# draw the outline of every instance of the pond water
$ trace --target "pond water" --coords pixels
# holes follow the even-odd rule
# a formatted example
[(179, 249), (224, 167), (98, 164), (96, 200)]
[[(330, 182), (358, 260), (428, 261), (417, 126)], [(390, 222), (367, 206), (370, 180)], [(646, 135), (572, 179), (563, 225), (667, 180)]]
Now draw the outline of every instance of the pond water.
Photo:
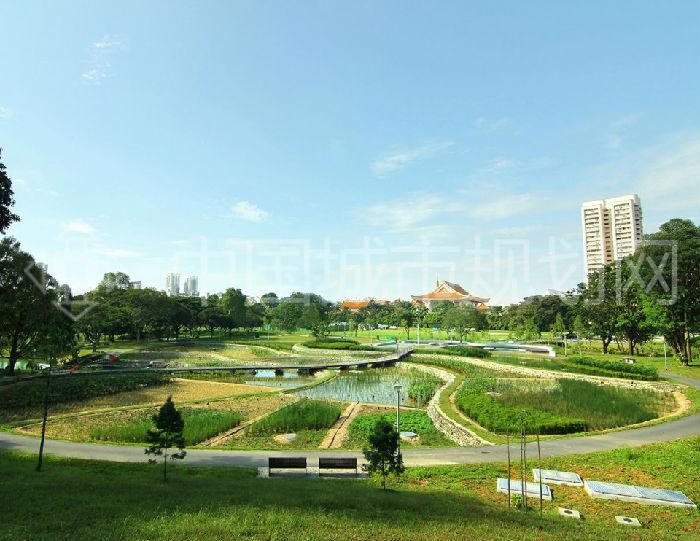
[(414, 381), (423, 375), (414, 370), (406, 370), (394, 368), (386, 368), (355, 372), (339, 372), (335, 378), (327, 382), (311, 388), (300, 391), (294, 394), (302, 397), (316, 399), (328, 399), (342, 401), (371, 403), (385, 405), (396, 405), (396, 392), (393, 386), (397, 383), (402, 384), (401, 403), (407, 405), (416, 405), (407, 395), (408, 389)]

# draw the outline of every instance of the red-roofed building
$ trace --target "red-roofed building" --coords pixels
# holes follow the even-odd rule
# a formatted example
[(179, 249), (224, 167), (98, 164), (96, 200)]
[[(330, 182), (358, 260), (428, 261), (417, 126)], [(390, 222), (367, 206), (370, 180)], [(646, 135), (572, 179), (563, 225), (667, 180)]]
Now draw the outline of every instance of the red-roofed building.
[(360, 300), (343, 300), (339, 307), (341, 310), (346, 309), (353, 313), (358, 311), (363, 308), (367, 307), (371, 303), (381, 305), (385, 305), (390, 303), (390, 301), (382, 299), (367, 298)]
[(457, 305), (470, 305), (480, 309), (488, 309), (487, 304), (490, 298), (481, 297), (471, 294), (464, 289), (460, 285), (442, 280), (438, 280), (435, 290), (422, 295), (412, 295), (413, 302), (424, 306), (430, 310), (435, 302), (448, 301)]

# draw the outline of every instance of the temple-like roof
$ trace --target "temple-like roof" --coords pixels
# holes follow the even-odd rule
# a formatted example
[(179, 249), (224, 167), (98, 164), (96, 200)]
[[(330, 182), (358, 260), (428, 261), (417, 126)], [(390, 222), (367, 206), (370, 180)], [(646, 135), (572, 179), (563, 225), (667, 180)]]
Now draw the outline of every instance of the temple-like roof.
[(441, 300), (454, 301), (466, 300), (478, 303), (487, 303), (490, 298), (479, 297), (471, 294), (458, 284), (452, 283), (441, 279), (434, 290), (428, 293), (421, 295), (412, 295), (413, 301), (424, 301), (422, 300), (437, 301)]
[(355, 311), (365, 307), (372, 303), (383, 305), (389, 303), (389, 301), (382, 299), (378, 299), (369, 298), (361, 300), (343, 300), (340, 305), (340, 309), (346, 308), (352, 311)]

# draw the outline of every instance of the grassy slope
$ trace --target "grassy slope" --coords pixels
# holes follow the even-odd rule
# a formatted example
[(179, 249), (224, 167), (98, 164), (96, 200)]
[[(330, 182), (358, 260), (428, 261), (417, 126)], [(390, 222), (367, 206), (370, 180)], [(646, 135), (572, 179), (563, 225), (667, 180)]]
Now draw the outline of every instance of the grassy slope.
[[(4, 453), (0, 455), (0, 501), (4, 502), (0, 539), (74, 540), (87, 539), (174, 539), (203, 540), (234, 539), (302, 539), (445, 540), (471, 538), (507, 540), (524, 539), (693, 539), (700, 522), (698, 511), (590, 500), (581, 489), (554, 487), (555, 501), (546, 504), (543, 520), (535, 513), (508, 512), (504, 496), (495, 493), (495, 478), (505, 472), (502, 464), (409, 469), (393, 491), (381, 492), (373, 482), (345, 480), (293, 479), (257, 480), (251, 470), (190, 467), (178, 464), (168, 485), (159, 481), (160, 469), (144, 464), (119, 464), (80, 460), (49, 458), (41, 475), (34, 472), (35, 457)], [(637, 449), (545, 460), (542, 466), (576, 470), (587, 477), (653, 485), (682, 490), (697, 502), (700, 497), (700, 437)], [(643, 529), (626, 529), (613, 523), (615, 514), (639, 516)], [(556, 516), (559, 504), (581, 510), (587, 520), (578, 522)]]

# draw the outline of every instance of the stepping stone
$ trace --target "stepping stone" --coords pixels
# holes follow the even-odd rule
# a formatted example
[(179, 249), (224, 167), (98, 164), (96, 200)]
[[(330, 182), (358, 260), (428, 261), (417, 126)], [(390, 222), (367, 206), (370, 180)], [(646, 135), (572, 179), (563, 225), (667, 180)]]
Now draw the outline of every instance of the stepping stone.
[(579, 511), (571, 509), (559, 507), (558, 510), (559, 514), (565, 517), (581, 520), (581, 515)]
[(633, 517), (619, 516), (615, 516), (615, 520), (620, 524), (628, 526), (638, 527), (642, 527), (638, 519)]
[(578, 487), (583, 486), (583, 482), (579, 475), (573, 472), (564, 472), (564, 471), (540, 469), (536, 468), (532, 470), (535, 481), (539, 482), (540, 478), (540, 471), (542, 475), (542, 481), (548, 483)]
[(272, 436), (274, 437), (272, 438), (280, 443), (290, 443), (297, 439), (297, 434), (289, 433), (291, 434), (286, 434)]
[[(540, 484), (532, 482), (525, 482), (525, 496), (531, 498), (540, 498)], [(508, 484), (509, 480), (504, 478), (497, 478), (497, 491), (507, 494), (508, 492)], [(510, 489), (511, 495), (515, 493), (522, 494), (521, 485), (521, 480), (510, 480)], [(542, 500), (552, 500), (552, 493), (550, 488), (547, 484), (542, 484)]]

